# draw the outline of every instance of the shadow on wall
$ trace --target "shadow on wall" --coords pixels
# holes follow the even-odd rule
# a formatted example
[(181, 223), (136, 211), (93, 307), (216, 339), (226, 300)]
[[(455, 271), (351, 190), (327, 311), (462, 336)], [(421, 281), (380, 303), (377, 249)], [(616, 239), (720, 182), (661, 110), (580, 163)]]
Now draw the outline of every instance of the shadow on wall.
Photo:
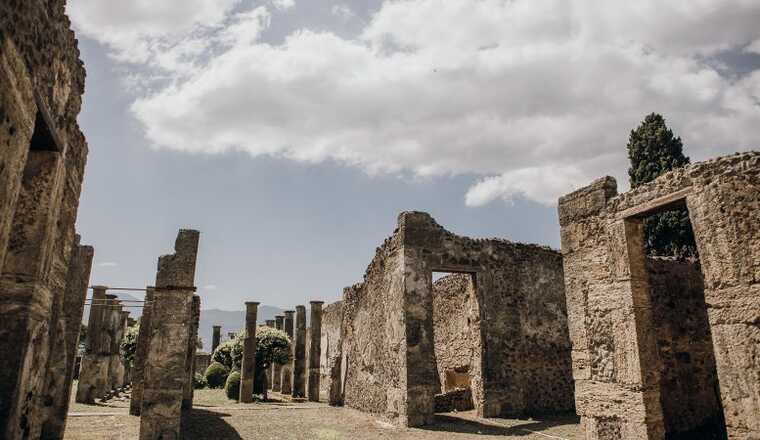
[(571, 425), (580, 423), (580, 418), (574, 415), (558, 416), (543, 420), (534, 420), (527, 423), (509, 427), (497, 426), (450, 415), (436, 414), (433, 424), (420, 427), (418, 428), (424, 430), (455, 433), (487, 435), (510, 436), (525, 436), (557, 426), (564, 425)]
[(183, 412), (182, 427), (182, 436), (186, 439), (205, 439), (226, 440), (242, 440), (242, 438), (233, 427), (224, 421), (224, 417), (229, 417), (231, 414), (195, 409)]

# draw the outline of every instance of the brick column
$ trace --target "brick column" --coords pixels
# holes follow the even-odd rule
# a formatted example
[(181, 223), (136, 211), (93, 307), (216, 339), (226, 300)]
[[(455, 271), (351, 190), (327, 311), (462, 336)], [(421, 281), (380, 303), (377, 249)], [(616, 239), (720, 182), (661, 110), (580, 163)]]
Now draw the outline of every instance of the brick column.
[(214, 325), (213, 328), (212, 344), (211, 355), (212, 353), (212, 356), (216, 349), (219, 345), (221, 341), (221, 326), (219, 325)]
[(139, 416), (141, 412), (144, 380), (144, 373), (148, 347), (149, 343), (149, 334), (151, 326), (152, 305), (153, 301), (154, 291), (154, 287), (147, 287), (144, 301), (143, 313), (140, 319), (140, 325), (135, 356), (134, 366), (132, 374), (132, 392), (130, 402), (130, 415)]
[[(273, 384), (272, 389), (277, 392), (281, 392), (281, 377), (282, 365), (276, 363), (272, 365), (273, 371)], [(283, 326), (284, 316), (280, 315), (275, 316), (275, 328), (279, 330), (283, 330)]]
[(241, 378), (239, 400), (243, 403), (249, 403), (253, 402), (254, 385), (256, 375), (255, 366), (255, 361), (257, 345), (256, 336), (257, 310), (259, 302), (246, 302), (246, 333), (244, 341), (243, 356), (241, 368)]
[(292, 395), (296, 398), (302, 398), (306, 397), (306, 354), (305, 339), (306, 337), (305, 306), (300, 305), (296, 307), (295, 338), (292, 387), (293, 389)]
[(290, 339), (291, 341), (291, 358), (286, 364), (282, 366), (281, 373), (281, 394), (291, 394), (292, 392), (293, 351), (294, 311), (284, 311), (283, 329)]
[(308, 395), (308, 401), (318, 402), (320, 397), (320, 377), (321, 373), (320, 369), (321, 353), (321, 332), (322, 310), (323, 301), (310, 301), (311, 323), (309, 352)]
[(140, 440), (181, 439), (180, 425), (184, 388), (187, 377), (185, 366), (187, 357), (188, 340), (191, 335), (191, 325), (187, 324), (191, 320), (194, 286), (194, 278), (199, 236), (199, 232), (192, 230), (180, 230), (175, 245), (175, 253), (159, 257), (155, 289), (147, 360), (145, 369), (143, 397), (140, 424)]

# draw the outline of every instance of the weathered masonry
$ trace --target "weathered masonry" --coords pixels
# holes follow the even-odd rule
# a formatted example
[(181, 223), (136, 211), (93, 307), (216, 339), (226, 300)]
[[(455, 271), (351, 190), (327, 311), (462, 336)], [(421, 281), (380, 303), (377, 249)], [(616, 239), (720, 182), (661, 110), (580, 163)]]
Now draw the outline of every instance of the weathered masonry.
[[(399, 217), (397, 230), (377, 251), (362, 284), (343, 290), (341, 353), (329, 356), (341, 358), (343, 372), (331, 371), (331, 379), (341, 378), (344, 403), (350, 407), (384, 415), (408, 427), (432, 422), (435, 397), (449, 385), (470, 391), (473, 405), (481, 416), (524, 415), (573, 410), (573, 393), (561, 255), (552, 249), (500, 240), (476, 240), (452, 234), (440, 226), (425, 212), (404, 212)], [(467, 315), (451, 318), (467, 323), (464, 336), (435, 324), (435, 307), (447, 301), (465, 301), (470, 307), (457, 311)], [(433, 272), (459, 273), (463, 287), (455, 299), (434, 300)], [(443, 359), (440, 372), (436, 359), (438, 352), (451, 354), (451, 359)], [(467, 359), (458, 365), (457, 358)]]
[(76, 40), (65, 12), (65, 0), (12, 0), (0, 2), (0, 354), (0, 438), (40, 438), (48, 409), (42, 407), (52, 394), (59, 395), (61, 390), (46, 391), (47, 385), (58, 386), (45, 378), (47, 365), (59, 364), (66, 355), (56, 350), (64, 348), (50, 335), (59, 331), (61, 322), (52, 322), (62, 315), (59, 306), (65, 303), (67, 276), (75, 240), (75, 223), (88, 147), (76, 120), (81, 106), (85, 75)]
[[(559, 208), (577, 409), (587, 439), (658, 439), (698, 432), (726, 430), (729, 438), (745, 440), (760, 438), (760, 266), (760, 153), (752, 152), (718, 158), (669, 172), (652, 182), (618, 196), (616, 181), (609, 176), (560, 199)], [(643, 218), (676, 207), (687, 207), (699, 254), (699, 263), (646, 258)]]
[[(180, 230), (175, 243), (175, 254), (161, 256), (158, 261), (158, 267), (151, 306), (150, 330), (147, 337), (148, 342), (144, 367), (140, 429), (140, 440), (179, 439), (181, 435), (180, 430), (181, 414), (187, 381), (191, 380), (193, 368), (187, 369), (187, 362), (192, 359), (188, 354), (189, 341), (197, 330), (193, 310), (195, 286), (194, 282), (199, 236), (199, 232), (194, 230)], [(185, 407), (192, 407), (192, 402), (185, 401)], [(195, 307), (200, 310), (199, 302)]]

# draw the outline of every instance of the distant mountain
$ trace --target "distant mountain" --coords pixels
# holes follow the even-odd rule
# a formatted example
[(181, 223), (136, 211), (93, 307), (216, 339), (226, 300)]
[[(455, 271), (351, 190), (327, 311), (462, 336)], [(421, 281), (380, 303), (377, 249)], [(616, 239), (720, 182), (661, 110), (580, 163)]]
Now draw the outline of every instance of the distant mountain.
[[(229, 339), (227, 335), (230, 331), (236, 333), (244, 328), (245, 322), (245, 311), (228, 311), (216, 309), (210, 309), (208, 310), (201, 310), (199, 329), (199, 335), (201, 336), (203, 344), (203, 351), (210, 351), (211, 347), (213, 331), (213, 325), (222, 325), (222, 341)], [(258, 306), (257, 321), (258, 325), (264, 325), (266, 320), (274, 320), (276, 315), (282, 315), (285, 310), (276, 307), (264, 305)]]

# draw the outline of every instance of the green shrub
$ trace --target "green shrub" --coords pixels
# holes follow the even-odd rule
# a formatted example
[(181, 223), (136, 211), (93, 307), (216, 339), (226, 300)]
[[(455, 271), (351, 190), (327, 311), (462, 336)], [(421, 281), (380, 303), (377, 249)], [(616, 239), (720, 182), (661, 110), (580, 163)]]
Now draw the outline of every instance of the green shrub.
[(224, 365), (218, 362), (213, 362), (207, 369), (205, 373), (205, 378), (209, 388), (222, 388), (225, 384), (226, 381), (229, 374), (229, 369)]
[(140, 326), (139, 321), (137, 324), (128, 328), (120, 342), (120, 353), (124, 363), (126, 366), (131, 367), (134, 365), (134, 360), (136, 355), (137, 343)]
[(193, 377), (193, 385), (194, 389), (203, 389), (208, 387), (208, 383), (206, 379), (203, 375), (199, 373), (195, 373)]
[(227, 397), (232, 400), (239, 400), (240, 389), (241, 375), (239, 371), (234, 371), (230, 373), (225, 384), (225, 392)]

